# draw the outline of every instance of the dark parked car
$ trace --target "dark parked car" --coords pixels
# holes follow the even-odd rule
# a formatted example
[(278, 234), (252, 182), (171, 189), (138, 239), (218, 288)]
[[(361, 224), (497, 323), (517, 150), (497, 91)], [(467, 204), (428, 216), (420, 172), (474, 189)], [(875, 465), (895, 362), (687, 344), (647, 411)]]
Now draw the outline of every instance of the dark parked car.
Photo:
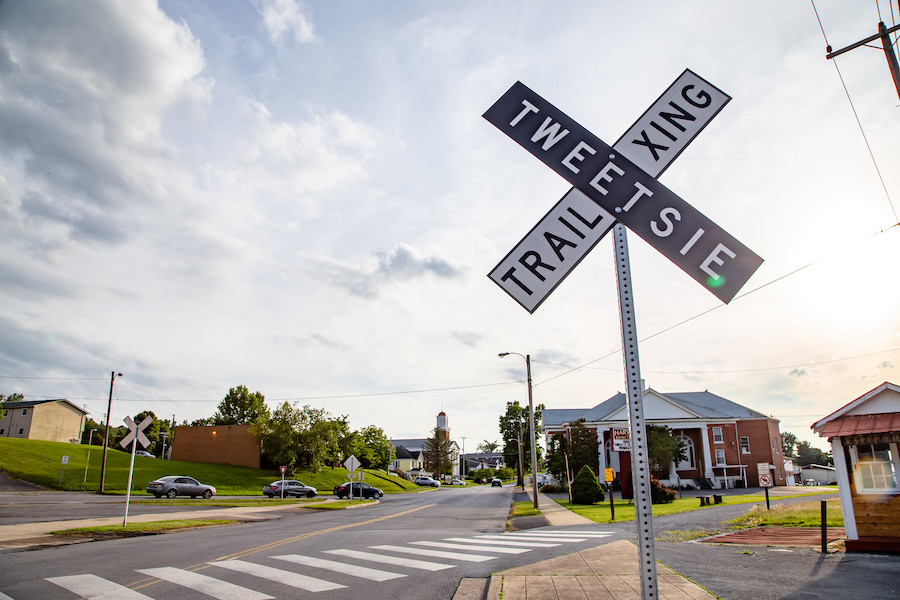
[(177, 496), (189, 496), (193, 499), (200, 495), (207, 500), (216, 494), (216, 488), (212, 486), (200, 483), (196, 479), (185, 476), (164, 476), (147, 484), (146, 491), (152, 494), (158, 498), (164, 495), (171, 499)]
[[(288, 497), (292, 496), (312, 498), (316, 496), (317, 492), (316, 488), (307, 485), (297, 480), (284, 480), (284, 497)], [(282, 484), (282, 480), (276, 480), (264, 487), (262, 493), (270, 498), (277, 497), (281, 497), (282, 493), (281, 488)]]
[(364, 482), (346, 482), (334, 487), (334, 494), (339, 498), (350, 497), (350, 487), (352, 484), (352, 492), (353, 498), (370, 498), (377, 499), (385, 495), (381, 489), (375, 488)]

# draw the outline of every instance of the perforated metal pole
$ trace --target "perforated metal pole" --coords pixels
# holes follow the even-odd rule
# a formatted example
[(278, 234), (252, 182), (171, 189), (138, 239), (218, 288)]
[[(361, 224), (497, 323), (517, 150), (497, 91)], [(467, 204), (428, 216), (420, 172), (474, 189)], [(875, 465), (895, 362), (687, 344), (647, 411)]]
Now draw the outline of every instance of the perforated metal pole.
[(615, 254), (620, 313), (620, 321), (623, 345), (623, 358), (628, 392), (627, 397), (632, 444), (631, 460), (639, 557), (639, 572), (643, 600), (658, 599), (657, 577), (653, 543), (652, 512), (649, 465), (645, 423), (642, 401), (642, 385), (639, 360), (638, 345), (626, 229), (620, 222), (615, 227)]

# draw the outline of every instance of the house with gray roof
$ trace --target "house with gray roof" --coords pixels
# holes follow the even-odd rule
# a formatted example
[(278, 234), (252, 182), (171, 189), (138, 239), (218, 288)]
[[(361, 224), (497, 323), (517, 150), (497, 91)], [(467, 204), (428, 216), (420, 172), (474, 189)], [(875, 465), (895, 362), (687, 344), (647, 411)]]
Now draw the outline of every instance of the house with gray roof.
[[(661, 392), (648, 388), (643, 391), (644, 418), (648, 425), (661, 425), (671, 428), (674, 436), (684, 444), (686, 460), (666, 466), (657, 475), (662, 483), (672, 486), (726, 488), (759, 486), (757, 464), (769, 464), (774, 485), (785, 485), (786, 478), (778, 420), (710, 392)], [(548, 442), (554, 434), (566, 435), (572, 424), (581, 419), (598, 440), (600, 473), (612, 467), (625, 492), (631, 489), (630, 450), (625, 450), (616, 441), (626, 437), (629, 429), (627, 399), (625, 394), (619, 393), (591, 408), (575, 409), (543, 409), (542, 414), (542, 429)]]

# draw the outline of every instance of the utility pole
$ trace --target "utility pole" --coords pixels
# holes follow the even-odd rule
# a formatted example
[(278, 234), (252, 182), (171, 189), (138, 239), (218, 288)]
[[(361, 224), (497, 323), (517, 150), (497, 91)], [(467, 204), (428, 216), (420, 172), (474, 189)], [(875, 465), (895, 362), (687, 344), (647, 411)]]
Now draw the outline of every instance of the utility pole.
[(875, 40), (880, 38), (884, 52), (898, 96), (900, 98), (900, 67), (890, 39), (890, 34), (900, 30), (900, 25), (889, 28), (887, 28), (882, 20), (878, 25), (878, 33), (834, 52), (829, 44), (826, 49), (826, 59), (832, 59), (846, 52), (861, 46), (866, 45)]
[(111, 406), (113, 394), (113, 387), (116, 376), (120, 377), (124, 374), (111, 371), (111, 377), (108, 407), (106, 418), (106, 423), (101, 468), (99, 492), (103, 494), (104, 490), (108, 445), (110, 425)]

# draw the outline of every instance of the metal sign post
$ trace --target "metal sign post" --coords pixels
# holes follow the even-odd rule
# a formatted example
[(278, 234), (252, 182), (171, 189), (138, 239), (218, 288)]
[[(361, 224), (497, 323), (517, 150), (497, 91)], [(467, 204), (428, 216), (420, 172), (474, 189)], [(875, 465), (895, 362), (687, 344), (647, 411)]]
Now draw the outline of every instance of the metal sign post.
[(125, 512), (123, 522), (123, 527), (127, 526), (127, 522), (130, 500), (130, 491), (132, 482), (134, 461), (137, 445), (140, 443), (142, 447), (148, 447), (150, 443), (149, 439), (144, 435), (143, 430), (153, 422), (153, 418), (148, 415), (140, 424), (136, 425), (129, 415), (123, 420), (129, 429), (129, 433), (124, 437), (120, 443), (120, 447), (126, 447), (133, 442), (132, 447), (126, 493), (126, 501)]
[(726, 304), (731, 300), (762, 263), (763, 259), (655, 179), (659, 176), (731, 98), (687, 69), (613, 146), (608, 145), (519, 81), (485, 112), (483, 117), (568, 181), (573, 187), (503, 260), (491, 272), (488, 276), (526, 309), (532, 313), (609, 230), (613, 227), (624, 366), (626, 376), (637, 531), (639, 542), (642, 598), (659, 598), (653, 544), (650, 472), (642, 397), (642, 387), (626, 225)]
[[(360, 465), (359, 460), (353, 455), (352, 455), (344, 461), (343, 465), (348, 471), (350, 504), (352, 505), (353, 495), (353, 474)], [(356, 488), (359, 489), (361, 495), (361, 487)]]

